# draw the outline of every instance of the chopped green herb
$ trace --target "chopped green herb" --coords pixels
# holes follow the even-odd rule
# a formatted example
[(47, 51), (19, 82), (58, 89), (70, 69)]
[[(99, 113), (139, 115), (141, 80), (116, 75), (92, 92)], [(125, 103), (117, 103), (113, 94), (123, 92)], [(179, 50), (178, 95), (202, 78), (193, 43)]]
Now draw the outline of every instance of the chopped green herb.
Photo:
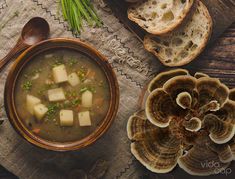
[(92, 93), (96, 93), (96, 91), (95, 87), (88, 87), (88, 90), (92, 92)]
[(67, 98), (73, 98), (78, 96), (76, 95), (78, 95), (76, 91), (67, 91), (66, 90), (65, 95)]
[(74, 59), (70, 59), (68, 65), (69, 63), (70, 68), (71, 67), (79, 62), (77, 61), (79, 60)]
[(84, 87), (80, 89), (80, 93), (82, 93), (88, 90), (88, 88), (86, 87)]
[(30, 91), (32, 87), (32, 82), (31, 81), (28, 81), (24, 82), (24, 84), (22, 86), (23, 89), (27, 91)]
[(71, 101), (72, 106), (76, 106), (80, 104), (81, 102), (81, 100), (79, 99), (75, 99)]
[(52, 119), (56, 114), (59, 109), (59, 108), (58, 104), (50, 104), (47, 106), (48, 108), (47, 114), (46, 114), (49, 119)]
[(78, 73), (79, 79), (83, 82), (85, 79), (85, 71), (84, 73), (81, 69)]
[(95, 87), (87, 86), (89, 87), (84, 87), (80, 89), (80, 93), (82, 94), (84, 92), (88, 90), (92, 92), (92, 93), (96, 93), (96, 91)]

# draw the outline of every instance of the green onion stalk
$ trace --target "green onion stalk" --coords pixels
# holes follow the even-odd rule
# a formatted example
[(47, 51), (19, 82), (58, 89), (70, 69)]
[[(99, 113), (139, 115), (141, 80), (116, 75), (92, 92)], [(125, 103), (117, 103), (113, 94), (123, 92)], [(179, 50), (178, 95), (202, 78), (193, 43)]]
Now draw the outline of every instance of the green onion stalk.
[(102, 24), (102, 22), (98, 16), (90, 0), (61, 0), (62, 13), (65, 20), (69, 22), (70, 27), (75, 34), (80, 34), (80, 33), (83, 29), (83, 20), (85, 20), (88, 24), (90, 26), (96, 26), (100, 27)]

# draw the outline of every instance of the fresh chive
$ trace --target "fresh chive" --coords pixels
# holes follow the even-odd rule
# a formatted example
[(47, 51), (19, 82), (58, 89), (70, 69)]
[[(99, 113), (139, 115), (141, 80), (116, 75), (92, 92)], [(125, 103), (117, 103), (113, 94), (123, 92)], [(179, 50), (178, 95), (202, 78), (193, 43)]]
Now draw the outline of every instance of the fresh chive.
[(95, 24), (96, 25), (99, 27), (103, 24), (102, 23), (97, 14), (90, 0), (61, 0), (62, 13), (65, 20), (67, 20), (69, 24), (71, 29), (75, 34), (78, 33), (78, 34), (83, 30), (83, 26), (82, 22), (83, 18), (90, 26)]

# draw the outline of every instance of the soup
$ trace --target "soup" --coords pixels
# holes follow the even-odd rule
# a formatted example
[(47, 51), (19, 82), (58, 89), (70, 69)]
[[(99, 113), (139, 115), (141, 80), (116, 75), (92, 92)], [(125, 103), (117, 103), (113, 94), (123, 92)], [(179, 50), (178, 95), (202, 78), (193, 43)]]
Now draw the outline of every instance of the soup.
[(108, 111), (110, 102), (110, 92), (108, 82), (104, 72), (95, 61), (84, 55), (72, 50), (66, 50), (56, 49), (58, 50), (48, 51), (33, 58), (22, 70), (17, 80), (15, 91), (15, 104), (17, 113), (27, 128), (33, 133), (39, 137), (49, 141), (60, 142), (70, 142), (82, 139), (94, 131), (99, 125), (105, 117)]

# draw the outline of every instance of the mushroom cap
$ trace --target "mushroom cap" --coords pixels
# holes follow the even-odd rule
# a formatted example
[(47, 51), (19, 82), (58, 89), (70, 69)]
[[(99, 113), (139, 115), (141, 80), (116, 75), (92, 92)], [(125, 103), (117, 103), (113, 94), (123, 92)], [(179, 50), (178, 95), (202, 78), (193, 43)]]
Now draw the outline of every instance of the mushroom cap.
[(204, 77), (210, 77), (206, 74), (201, 72), (196, 72), (194, 75), (194, 77), (198, 79)]
[[(131, 147), (131, 152), (145, 167), (154, 172), (161, 173), (165, 173), (171, 171), (178, 163), (180, 167), (190, 174), (195, 175), (202, 175), (204, 176), (218, 173), (226, 168), (235, 157), (235, 90), (230, 90), (223, 84), (219, 80), (202, 73), (196, 73), (192, 77), (187, 70), (178, 69), (158, 74), (149, 84), (145, 94), (146, 98), (143, 98), (144, 110), (139, 111), (131, 116), (128, 121), (127, 128), (127, 133), (129, 138), (132, 142)], [(208, 168), (208, 162), (213, 162), (217, 165)]]
[(230, 142), (229, 144), (230, 148), (231, 151), (233, 156), (233, 160), (235, 160), (235, 137), (233, 137), (233, 138)]
[(188, 92), (191, 96), (195, 88), (196, 84), (196, 79), (194, 77), (190, 76), (177, 76), (168, 80), (163, 86), (164, 91), (168, 93), (174, 99), (176, 99), (177, 95), (182, 92)]
[(204, 145), (208, 142), (208, 139), (203, 137), (202, 137), (198, 139), (198, 143), (197, 143), (186, 153), (183, 156), (179, 157), (178, 162), (179, 166), (188, 173), (192, 175), (202, 176), (206, 176), (214, 174), (219, 173), (229, 166), (230, 163), (225, 163), (221, 162), (219, 157), (216, 152), (213, 151), (208, 147)]
[(227, 122), (225, 121), (220, 120), (216, 115), (212, 114), (208, 114), (204, 117), (203, 122), (204, 126), (208, 129), (210, 133), (209, 136), (212, 141), (218, 144), (222, 144), (226, 143), (233, 138), (233, 137), (235, 133), (235, 125)]
[(217, 79), (208, 77), (202, 77), (197, 80), (197, 90), (199, 94), (199, 102), (200, 106), (202, 106), (213, 100), (215, 100), (219, 102), (221, 106), (225, 103), (224, 102), (228, 99), (229, 91), (229, 89)]
[(149, 121), (155, 125), (159, 127), (166, 127), (168, 126), (170, 121), (173, 116), (173, 109), (175, 105), (171, 99), (170, 95), (167, 94), (163, 89), (159, 88), (151, 92), (146, 101), (146, 115)]
[(214, 114), (220, 118), (220, 120), (222, 120), (232, 124), (235, 124), (235, 101), (227, 100), (227, 101), (223, 106), (223, 107), (219, 109), (219, 110), (214, 113)]
[(149, 122), (145, 116), (145, 112), (143, 115), (144, 110), (141, 110), (130, 117), (127, 124), (127, 134), (129, 139), (132, 140), (137, 140), (146, 138), (147, 136), (151, 137), (151, 133), (152, 135), (156, 129), (156, 127)]
[(187, 75), (189, 74), (187, 70), (181, 69), (174, 69), (176, 70), (172, 70), (160, 73), (154, 78), (151, 81), (148, 86), (148, 91), (151, 92), (156, 89), (158, 88), (162, 88), (164, 83), (173, 77), (178, 76)]
[(233, 101), (235, 101), (235, 87), (233, 90), (232, 88), (229, 92), (229, 99)]
[(192, 132), (196, 132), (200, 130), (202, 126), (202, 123), (200, 119), (196, 117), (192, 117), (189, 121), (185, 121), (183, 125), (184, 125), (185, 129)]
[(183, 152), (179, 144), (176, 139), (170, 138), (164, 138), (166, 137), (159, 135), (163, 138), (157, 138), (153, 141), (147, 140), (140, 141), (136, 141), (131, 144), (131, 151), (132, 153), (136, 158), (138, 160), (148, 169), (153, 172), (160, 173), (165, 173), (169, 172), (174, 169), (177, 164), (178, 157), (182, 155)]
[(128, 136), (133, 142), (131, 145), (131, 151), (136, 158), (145, 166), (150, 170), (154, 172), (163, 173), (171, 171), (177, 164), (177, 160), (180, 155), (182, 155), (182, 151), (179, 141), (175, 139), (175, 137), (171, 135), (168, 128), (161, 128), (157, 127), (148, 121), (146, 117), (143, 116), (143, 111), (139, 111), (130, 117), (128, 121), (127, 130)]
[(176, 103), (181, 107), (184, 109), (189, 108), (191, 108), (192, 103), (192, 99), (191, 95), (187, 92), (182, 92), (178, 94), (176, 99)]
[(222, 144), (220, 145), (212, 142), (208, 142), (207, 145), (212, 151), (216, 152), (219, 158), (222, 163), (228, 163), (232, 161), (233, 159), (233, 154), (229, 145), (227, 144)]

